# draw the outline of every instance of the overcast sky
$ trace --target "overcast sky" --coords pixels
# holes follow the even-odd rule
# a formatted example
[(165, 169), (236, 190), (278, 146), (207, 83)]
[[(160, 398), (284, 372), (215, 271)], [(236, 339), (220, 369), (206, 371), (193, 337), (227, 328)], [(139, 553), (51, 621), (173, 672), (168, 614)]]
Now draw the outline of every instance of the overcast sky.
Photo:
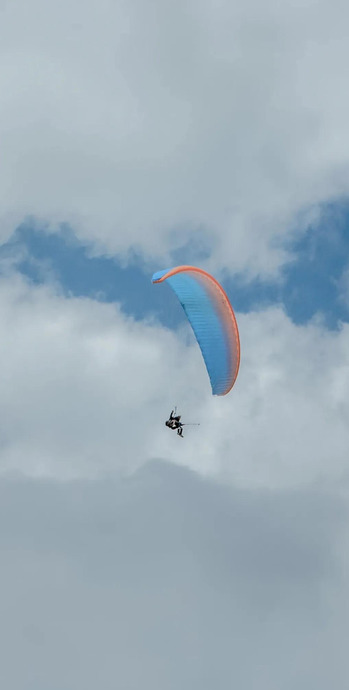
[[(348, 471), (349, 425), (349, 101), (347, 85), (349, 8), (340, 0), (235, 1), (62, 0), (54, 5), (44, 0), (0, 0), (0, 383), (0, 685), (8, 690), (212, 690), (295, 690), (348, 690), (349, 678), (347, 653), (349, 560)], [(152, 272), (180, 263), (192, 263), (210, 271), (221, 280), (235, 309), (241, 337), (241, 368), (236, 384), (227, 398), (213, 398), (201, 355), (182, 312), (166, 285), (151, 285)], [(183, 441), (165, 427), (164, 421), (174, 405), (178, 405), (185, 421), (202, 423), (186, 430)]]

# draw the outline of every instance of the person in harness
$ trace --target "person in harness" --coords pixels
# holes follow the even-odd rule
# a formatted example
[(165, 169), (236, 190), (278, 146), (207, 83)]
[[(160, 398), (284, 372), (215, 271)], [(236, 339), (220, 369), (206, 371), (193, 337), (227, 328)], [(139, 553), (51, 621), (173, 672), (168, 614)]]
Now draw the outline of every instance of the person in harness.
[(181, 420), (181, 416), (176, 414), (176, 407), (175, 410), (172, 410), (169, 418), (165, 423), (166, 426), (172, 429), (177, 430), (177, 435), (179, 435), (182, 439), (183, 437), (183, 425), (180, 420)]

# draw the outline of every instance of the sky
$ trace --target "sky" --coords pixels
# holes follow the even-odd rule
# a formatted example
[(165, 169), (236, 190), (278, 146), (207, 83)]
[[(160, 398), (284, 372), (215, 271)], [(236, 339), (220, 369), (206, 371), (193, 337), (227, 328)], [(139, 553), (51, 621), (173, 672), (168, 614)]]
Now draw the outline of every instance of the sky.
[[(1, 686), (13, 690), (178, 690), (242, 689), (277, 690), (347, 690), (349, 682), (346, 633), (348, 627), (349, 537), (349, 156), (347, 70), (349, 9), (341, 0), (266, 1), (190, 0), (142, 2), (138, 0), (71, 0), (49, 5), (43, 0), (0, 0), (0, 141), (0, 364), (0, 600)], [(241, 339), (241, 365), (237, 381), (228, 397), (213, 397), (201, 355), (181, 307), (167, 285), (151, 285), (153, 272), (183, 263), (207, 269), (223, 284), (235, 311)], [(175, 404), (186, 421), (201, 423), (187, 428), (182, 441), (163, 424)]]

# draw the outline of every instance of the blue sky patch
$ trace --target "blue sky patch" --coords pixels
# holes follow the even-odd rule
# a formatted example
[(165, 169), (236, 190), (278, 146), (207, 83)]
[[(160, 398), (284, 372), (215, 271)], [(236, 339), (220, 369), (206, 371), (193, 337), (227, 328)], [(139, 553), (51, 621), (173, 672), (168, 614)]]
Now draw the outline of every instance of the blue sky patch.
[(287, 244), (290, 259), (281, 269), (281, 280), (277, 282), (262, 281), (257, 279), (248, 283), (244, 282), (243, 275), (228, 280), (226, 286), (230, 297), (234, 296), (233, 301), (236, 309), (243, 312), (277, 303), (281, 303), (289, 316), (296, 324), (305, 324), (318, 314), (329, 329), (337, 329), (341, 322), (349, 321), (349, 300), (344, 298), (344, 285), (349, 265), (349, 204), (325, 204), (321, 210), (320, 220), (314, 224), (310, 224), (297, 238)]
[[(0, 248), (0, 268), (4, 271), (9, 264), (35, 283), (56, 282), (67, 296), (85, 296), (107, 302), (119, 302), (125, 313), (139, 319), (155, 317), (168, 327), (175, 327), (185, 318), (174, 296), (165, 285), (153, 286), (151, 282), (152, 271), (146, 268), (141, 257), (135, 255), (132, 262), (126, 267), (115, 258), (104, 256), (92, 256), (88, 246), (78, 241), (70, 229), (63, 225), (59, 233), (50, 233), (36, 228), (33, 223), (27, 222), (20, 226), (9, 241)], [(278, 303), (282, 304), (287, 314), (298, 324), (305, 324), (317, 314), (321, 315), (328, 328), (334, 329), (339, 327), (342, 321), (349, 321), (349, 300), (343, 299), (343, 287), (349, 266), (349, 204), (329, 204), (323, 207), (319, 222), (310, 226), (288, 246), (290, 259), (282, 268), (279, 282), (268, 282), (257, 279), (247, 283), (241, 275), (222, 281), (236, 311), (244, 313)], [(200, 240), (200, 233), (196, 233), (173, 257), (173, 264), (188, 263), (199, 265), (209, 252), (209, 246)], [(154, 264), (153, 271), (163, 268)]]

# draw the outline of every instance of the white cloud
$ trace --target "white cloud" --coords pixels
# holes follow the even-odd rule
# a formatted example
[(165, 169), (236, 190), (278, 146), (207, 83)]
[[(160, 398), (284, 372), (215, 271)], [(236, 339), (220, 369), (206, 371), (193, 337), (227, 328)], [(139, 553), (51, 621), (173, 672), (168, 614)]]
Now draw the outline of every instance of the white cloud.
[(198, 1), (146, 5), (142, 2), (76, 1), (48, 5), (43, 0), (21, 1), (2, 4), (0, 34), (0, 86), (3, 97), (0, 119), (1, 152), (0, 202), (5, 221), (3, 232), (9, 232), (9, 219), (20, 218), (29, 213), (50, 221), (71, 220), (81, 235), (113, 251), (127, 251), (132, 243), (155, 257), (177, 241), (167, 235), (171, 228), (207, 228), (214, 245), (212, 263), (216, 269), (226, 264), (231, 270), (274, 271), (284, 256), (274, 241), (284, 235), (294, 215), (305, 205), (319, 202), (334, 194), (348, 193), (348, 143), (347, 128), (349, 102), (346, 86), (349, 49), (346, 34), (348, 8), (339, 0), (296, 4), (290, 0), (281, 6), (273, 0), (263, 4)]
[[(340, 332), (329, 332), (319, 323), (296, 327), (279, 308), (238, 316), (242, 347), (241, 369), (233, 391), (226, 398), (211, 397), (208, 379), (197, 343), (187, 339), (190, 326), (175, 334), (153, 323), (135, 322), (125, 317), (115, 306), (102, 304), (86, 299), (67, 299), (46, 288), (29, 285), (17, 277), (2, 279), (0, 288), (1, 342), (0, 439), (3, 470), (62, 477), (90, 476), (115, 470), (128, 473), (153, 457), (165, 458), (209, 475), (223, 475), (237, 486), (290, 486), (317, 481), (347, 482), (347, 461), (349, 409), (347, 395), (349, 372), (349, 328), (345, 325)], [(176, 403), (186, 422), (201, 422), (201, 427), (186, 427), (184, 440), (180, 440), (164, 426), (165, 417)]]
[[(349, 407), (347, 393), (349, 381), (349, 328), (345, 325), (340, 332), (328, 332), (319, 322), (304, 326), (295, 326), (279, 308), (272, 308), (265, 311), (238, 316), (242, 345), (241, 369), (235, 387), (228, 397), (207, 399), (198, 412), (198, 419), (205, 423), (197, 435), (191, 432), (185, 448), (180, 453), (181, 461), (201, 472), (214, 473), (220, 472), (231, 482), (245, 486), (289, 486), (315, 482), (348, 482), (347, 451), (349, 444)], [(167, 457), (168, 452), (163, 444), (157, 454)], [(193, 415), (191, 408), (187, 413)]]
[(0, 397), (0, 440), (2, 451), (2, 469), (57, 476), (83, 475), (115, 469), (129, 471), (149, 457), (153, 434), (174, 399), (180, 386), (179, 370), (185, 375), (201, 366), (199, 354), (195, 349), (180, 361), (186, 347), (175, 335), (158, 327), (135, 322), (122, 316), (117, 307), (102, 304), (86, 299), (66, 299), (47, 288), (30, 286), (17, 276), (1, 280), (0, 292), (2, 337), (0, 343), (1, 375), (2, 383)]

